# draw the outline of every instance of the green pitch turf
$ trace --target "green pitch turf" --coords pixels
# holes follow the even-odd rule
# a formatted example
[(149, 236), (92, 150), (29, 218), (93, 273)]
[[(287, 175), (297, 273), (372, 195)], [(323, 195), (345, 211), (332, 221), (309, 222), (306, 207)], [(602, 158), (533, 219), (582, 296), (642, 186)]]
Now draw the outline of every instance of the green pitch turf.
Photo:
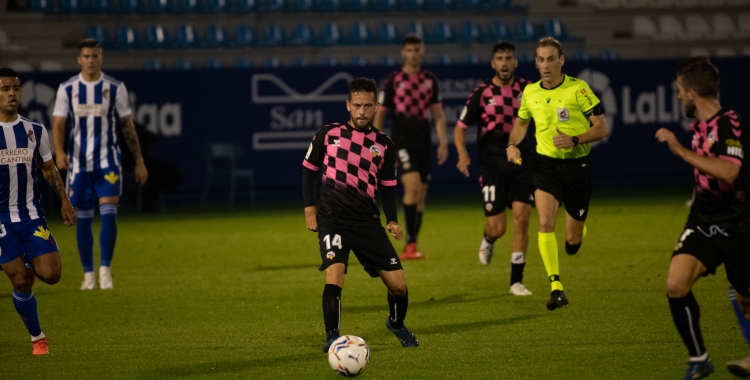
[[(324, 275), (316, 270), (320, 263), (316, 235), (305, 229), (302, 208), (295, 205), (229, 213), (174, 212), (163, 215), (121, 215), (113, 270), (115, 290), (78, 291), (83, 274), (75, 249), (75, 228), (65, 228), (56, 216), (49, 224), (62, 249), (63, 279), (55, 286), (38, 283), (35, 287), (42, 325), (51, 342), (49, 357), (32, 357), (30, 340), (12, 305), (10, 281), (0, 280), (0, 320), (4, 321), (0, 342), (0, 379), (161, 379), (165, 378), (306, 379), (336, 378), (321, 350), (324, 338), (321, 304)], [(535, 295), (517, 298), (509, 294), (509, 233), (497, 243), (495, 259), (487, 268), (479, 264), (477, 254), (485, 219), (473, 196), (432, 200), (425, 215), (419, 248), (429, 259), (403, 263), (411, 297), (407, 321), (423, 347), (405, 350), (383, 325), (387, 315), (386, 290), (378, 279), (370, 279), (353, 257), (343, 294), (342, 333), (362, 336), (372, 349), (370, 368), (361, 377), (367, 379), (465, 379), (474, 378), (531, 379), (677, 379), (683, 375), (687, 353), (672, 323), (664, 290), (669, 257), (686, 219), (688, 191), (663, 195), (640, 196), (595, 194), (588, 223), (588, 235), (578, 255), (571, 257), (560, 251), (561, 277), (571, 304), (552, 313), (545, 309), (550, 290), (536, 244), (537, 212), (532, 213), (530, 244), (524, 282)], [(716, 276), (700, 279), (694, 290), (702, 309), (702, 328), (707, 347), (717, 366), (713, 379), (731, 379), (723, 363), (749, 354), (729, 305), (725, 272), (721, 267)], [(557, 232), (561, 251), (564, 236)]]

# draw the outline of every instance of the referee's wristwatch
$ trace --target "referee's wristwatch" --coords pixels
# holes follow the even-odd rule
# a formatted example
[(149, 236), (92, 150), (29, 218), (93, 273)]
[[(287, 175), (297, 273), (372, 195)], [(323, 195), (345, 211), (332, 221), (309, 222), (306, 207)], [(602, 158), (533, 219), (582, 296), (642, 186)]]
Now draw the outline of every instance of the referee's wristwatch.
[(574, 145), (572, 146), (576, 147), (579, 143), (579, 137), (577, 136), (572, 136), (572, 141)]

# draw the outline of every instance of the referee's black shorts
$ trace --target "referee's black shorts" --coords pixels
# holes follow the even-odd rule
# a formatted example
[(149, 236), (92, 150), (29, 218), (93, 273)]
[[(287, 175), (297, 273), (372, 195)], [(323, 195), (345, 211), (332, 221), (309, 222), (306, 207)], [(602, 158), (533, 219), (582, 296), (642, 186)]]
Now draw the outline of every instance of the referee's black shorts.
[(587, 217), (592, 190), (591, 160), (588, 156), (571, 159), (555, 159), (539, 154), (534, 161), (534, 184), (537, 189), (552, 194), (561, 204), (565, 205), (568, 214), (576, 220), (585, 221)]

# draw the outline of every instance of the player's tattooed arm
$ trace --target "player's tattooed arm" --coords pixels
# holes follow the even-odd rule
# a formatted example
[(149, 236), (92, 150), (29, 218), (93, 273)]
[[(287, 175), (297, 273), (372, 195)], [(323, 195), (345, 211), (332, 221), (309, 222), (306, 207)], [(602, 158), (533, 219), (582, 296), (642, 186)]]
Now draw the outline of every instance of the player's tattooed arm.
[(76, 213), (65, 191), (64, 185), (58, 170), (53, 161), (51, 160), (45, 162), (40, 166), (44, 177), (49, 186), (51, 187), (55, 194), (57, 194), (61, 201), (62, 207), (61, 211), (64, 223), (69, 226), (75, 223), (76, 219)]
[(133, 125), (132, 115), (129, 115), (120, 119), (122, 127), (122, 131), (128, 146), (135, 159), (136, 166), (134, 170), (136, 182), (142, 185), (148, 180), (148, 174), (142, 154), (139, 141), (134, 124)]

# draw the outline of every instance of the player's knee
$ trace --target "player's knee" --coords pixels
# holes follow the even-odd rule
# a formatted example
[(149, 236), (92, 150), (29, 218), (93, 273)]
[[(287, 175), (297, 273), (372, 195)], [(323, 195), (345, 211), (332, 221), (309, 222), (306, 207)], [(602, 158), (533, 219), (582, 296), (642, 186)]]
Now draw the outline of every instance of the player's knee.
[(486, 227), (485, 232), (486, 236), (494, 239), (498, 239), (505, 235), (507, 227), (502, 223), (494, 223), (489, 221)]
[(390, 293), (394, 296), (398, 297), (402, 297), (406, 294), (407, 288), (405, 284), (400, 284), (398, 285), (393, 285), (389, 286), (389, 293)]
[(31, 279), (25, 271), (20, 273), (14, 274), (9, 277), (15, 291), (16, 291), (22, 294), (29, 294), (31, 291), (32, 283)]
[(581, 243), (582, 239), (583, 238), (582, 233), (573, 232), (569, 232), (567, 233), (566, 234), (566, 240), (569, 244), (573, 245), (577, 245)]
[(59, 282), (61, 277), (61, 270), (54, 268), (35, 268), (35, 271), (38, 278), (46, 284), (53, 285)]
[(529, 223), (529, 218), (526, 214), (521, 216), (514, 216), (513, 220), (514, 226), (516, 233), (524, 233), (528, 231)]
[(539, 227), (541, 232), (554, 232), (555, 224), (555, 219), (551, 218), (540, 216), (539, 221)]
[(677, 280), (669, 278), (667, 280), (667, 284), (666, 288), (668, 297), (673, 298), (682, 298), (686, 296), (691, 290), (690, 286), (682, 281)]

